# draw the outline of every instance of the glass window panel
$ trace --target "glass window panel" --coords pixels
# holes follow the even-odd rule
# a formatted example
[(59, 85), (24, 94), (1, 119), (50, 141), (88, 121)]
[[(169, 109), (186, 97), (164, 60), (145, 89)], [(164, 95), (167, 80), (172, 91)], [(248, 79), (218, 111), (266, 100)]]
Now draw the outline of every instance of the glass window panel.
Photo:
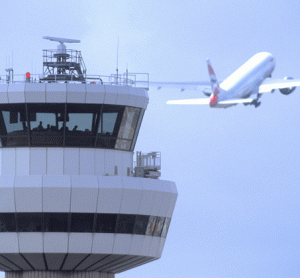
[(31, 144), (34, 146), (62, 146), (63, 142), (63, 126), (65, 111), (65, 104), (28, 104), (28, 115), (30, 123), (31, 137)]
[(135, 219), (135, 215), (123, 214), (119, 214), (121, 215), (118, 215), (116, 227), (116, 233), (123, 233), (132, 234), (133, 232), (134, 225)]
[(148, 225), (146, 231), (145, 235), (146, 233), (146, 235), (150, 235), (152, 236), (154, 231), (155, 225), (157, 219), (158, 218), (154, 216), (150, 216), (149, 219)]
[(116, 142), (115, 149), (126, 150), (130, 150), (131, 142), (131, 140), (127, 140), (117, 139)]
[(101, 105), (88, 105), (68, 104), (67, 109), (66, 136), (66, 143), (65, 141), (66, 146), (88, 146), (93, 147), (95, 144), (96, 133), (100, 120)]
[(0, 213), (0, 232), (16, 232), (15, 214), (16, 213)]
[(44, 231), (47, 232), (68, 232), (68, 218), (69, 214), (67, 213), (44, 213)]
[(117, 218), (117, 214), (97, 214), (96, 228), (96, 232), (103, 233), (114, 233), (115, 231), (116, 224)]
[(0, 129), (2, 137), (1, 140), (3, 146), (29, 146), (28, 131), (28, 126), (26, 118), (25, 105), (23, 104), (10, 104), (8, 105), (1, 105), (0, 107), (1, 111), (0, 116)]
[(102, 133), (108, 135), (112, 135), (114, 131), (114, 129), (118, 114), (117, 112), (107, 112), (103, 113), (103, 128)]
[(55, 131), (62, 130), (63, 123), (64, 119), (65, 109), (65, 105), (63, 104), (29, 104), (28, 107), (28, 111), (31, 131)]
[(87, 134), (85, 135), (83, 134), (79, 136), (71, 136), (67, 134), (66, 135), (65, 142), (65, 146), (71, 146), (76, 147), (74, 146), (83, 147), (94, 147), (95, 143), (95, 136), (90, 136)]
[(157, 219), (153, 234), (153, 236), (161, 236), (162, 231), (165, 219), (164, 217), (157, 217)]
[(75, 131), (92, 132), (92, 124), (93, 114), (91, 113), (69, 113), (69, 122), (66, 123), (67, 129), (69, 131)]
[(103, 105), (102, 116), (102, 118), (99, 124), (97, 139), (97, 147), (106, 148), (115, 148), (117, 135), (119, 131), (122, 118), (124, 110), (124, 106), (110, 105)]
[(41, 232), (42, 230), (42, 213), (17, 213), (17, 217), (18, 231), (21, 232)]
[(117, 137), (118, 132), (120, 127), (121, 121), (123, 114), (124, 110), (124, 106), (110, 105), (104, 105), (103, 107), (101, 124), (99, 126), (98, 133), (102, 135), (111, 136)]
[(113, 138), (104, 136), (102, 137), (98, 136), (97, 141), (97, 147), (104, 148), (113, 149), (115, 147), (116, 143), (116, 138)]
[(146, 109), (141, 109), (141, 110), (138, 120), (135, 130), (135, 131), (132, 142), (131, 147), (131, 151), (133, 151), (135, 147), (136, 142), (140, 128), (143, 118), (145, 110)]
[(92, 213), (72, 213), (71, 216), (71, 232), (85, 232), (92, 233), (93, 228), (94, 216), (96, 214)]
[(172, 218), (166, 218), (165, 221), (162, 232), (161, 236), (164, 237), (166, 237), (168, 232), (169, 227), (171, 219)]
[(130, 107), (126, 107), (124, 113), (120, 129), (118, 136), (118, 138), (128, 139), (132, 139), (134, 134), (135, 129), (137, 124), (138, 118), (140, 111), (140, 109), (138, 108)]
[(137, 215), (135, 221), (134, 227), (133, 234), (136, 234), (145, 235), (145, 234), (147, 227), (149, 219), (149, 216), (143, 215)]

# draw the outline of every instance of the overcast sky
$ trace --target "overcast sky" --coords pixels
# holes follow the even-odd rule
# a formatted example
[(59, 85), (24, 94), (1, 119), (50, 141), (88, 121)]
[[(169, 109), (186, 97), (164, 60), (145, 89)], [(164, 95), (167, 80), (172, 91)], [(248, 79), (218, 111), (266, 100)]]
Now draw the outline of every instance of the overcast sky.
[[(179, 194), (166, 243), (161, 259), (115, 276), (119, 278), (139, 277), (150, 278), (201, 277), (205, 278), (224, 277), (300, 277), (300, 186), (299, 140), (300, 115), (299, 110), (300, 88), (287, 97), (278, 91), (262, 96), (262, 105), (258, 108), (240, 105), (226, 109), (211, 109), (205, 106), (166, 106), (166, 100), (173, 99), (204, 97), (201, 91), (189, 90), (163, 89), (149, 88), (150, 103), (146, 112), (136, 147), (137, 152), (162, 151), (162, 179), (175, 181)], [(281, 78), (288, 75), (300, 79), (300, 20), (300, 2), (295, 0), (283, 1), (214, 0), (115, 1), (62, 1), (19, 1), (13, 0), (2, 3), (0, 11), (1, 32), (0, 39), (0, 74), (4, 75), (6, 65), (13, 62), (15, 73), (23, 74), (27, 71), (42, 73), (42, 49), (56, 48), (56, 43), (43, 40), (42, 35), (80, 39), (82, 43), (71, 47), (82, 51), (88, 74), (110, 75), (116, 70), (117, 43), (119, 37), (119, 71), (124, 72), (127, 64), (130, 72), (148, 72), (152, 81), (207, 81), (208, 77), (205, 59), (210, 58), (218, 79), (222, 80), (257, 52), (268, 51), (276, 57), (276, 67), (272, 77)]]

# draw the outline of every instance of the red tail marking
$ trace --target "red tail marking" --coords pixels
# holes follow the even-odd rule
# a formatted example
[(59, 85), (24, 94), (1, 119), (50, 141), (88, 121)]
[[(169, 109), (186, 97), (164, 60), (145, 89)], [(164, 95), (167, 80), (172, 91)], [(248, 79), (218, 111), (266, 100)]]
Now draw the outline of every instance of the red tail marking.
[(210, 99), (209, 107), (210, 106), (211, 107), (215, 107), (217, 105), (218, 101), (218, 96), (217, 95), (213, 95)]

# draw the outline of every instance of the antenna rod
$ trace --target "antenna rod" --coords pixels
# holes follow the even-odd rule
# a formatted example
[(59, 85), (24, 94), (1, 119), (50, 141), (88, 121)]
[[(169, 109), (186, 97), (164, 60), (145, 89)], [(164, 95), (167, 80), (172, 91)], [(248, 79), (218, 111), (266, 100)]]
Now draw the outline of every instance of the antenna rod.
[(119, 37), (118, 37), (117, 52), (117, 57), (116, 70), (116, 74), (117, 72), (116, 76), (117, 74), (116, 81), (117, 85), (118, 83), (118, 60), (119, 46)]

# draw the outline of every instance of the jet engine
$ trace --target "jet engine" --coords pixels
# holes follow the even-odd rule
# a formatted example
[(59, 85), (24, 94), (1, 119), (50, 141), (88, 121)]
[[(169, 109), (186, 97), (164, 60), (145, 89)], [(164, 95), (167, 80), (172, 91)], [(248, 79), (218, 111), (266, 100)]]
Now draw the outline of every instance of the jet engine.
[[(288, 88), (283, 88), (278, 90), (282, 93), (282, 94), (287, 95), (291, 94), (296, 88), (297, 87), (290, 87)], [(284, 80), (291, 80), (295, 78), (289, 77), (284, 77)]]

